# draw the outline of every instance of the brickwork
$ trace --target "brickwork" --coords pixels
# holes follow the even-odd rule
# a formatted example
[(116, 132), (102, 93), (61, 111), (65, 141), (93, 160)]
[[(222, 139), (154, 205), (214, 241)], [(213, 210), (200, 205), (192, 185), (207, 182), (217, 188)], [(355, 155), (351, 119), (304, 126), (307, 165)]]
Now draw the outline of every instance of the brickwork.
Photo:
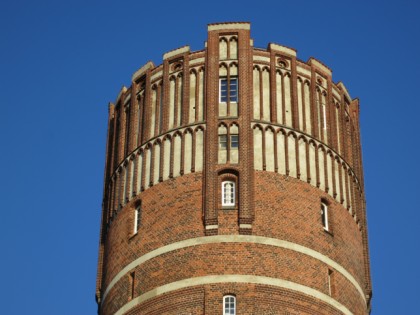
[[(236, 297), (236, 314), (369, 314), (371, 289), (359, 127), (359, 101), (351, 100), (343, 83), (336, 84), (332, 81), (331, 70), (312, 57), (307, 63), (298, 60), (295, 50), (271, 43), (266, 51), (252, 47), (249, 23), (209, 24), (207, 45), (203, 51), (193, 52), (186, 46), (165, 54), (163, 64), (156, 67), (150, 62), (134, 74), (131, 87), (122, 89), (114, 105), (110, 103), (103, 208), (96, 293), (99, 314), (223, 314), (223, 296), (231, 295)], [(227, 206), (222, 203), (222, 181), (234, 182), (234, 201)], [(227, 104), (220, 103), (220, 77), (228, 82), (227, 92), (237, 87), (236, 99), (228, 97)], [(220, 125), (226, 126), (226, 147), (218, 142)], [(237, 147), (233, 148), (230, 128), (237, 128)], [(219, 162), (220, 150), (225, 150), (226, 162)], [(326, 204), (326, 216), (321, 215), (321, 203)], [(225, 112), (219, 110), (219, 106), (227, 106)], [(229, 83), (235, 77), (236, 86)]]

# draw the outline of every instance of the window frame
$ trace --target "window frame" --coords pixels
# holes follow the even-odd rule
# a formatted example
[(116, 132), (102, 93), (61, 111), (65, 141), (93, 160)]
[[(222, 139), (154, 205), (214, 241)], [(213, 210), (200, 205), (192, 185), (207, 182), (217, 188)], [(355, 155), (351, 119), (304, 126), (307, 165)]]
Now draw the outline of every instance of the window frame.
[(141, 205), (138, 205), (134, 210), (134, 222), (133, 231), (133, 235), (136, 235), (138, 233), (141, 223)]
[[(234, 103), (238, 103), (238, 77), (236, 76), (231, 76), (228, 81), (229, 85), (229, 102)], [(235, 92), (233, 96), (232, 95), (232, 84), (233, 80), (235, 83), (233, 91)]]
[[(219, 78), (219, 103), (238, 103), (239, 94), (238, 93), (238, 76), (234, 75), (236, 76), (224, 76)], [(230, 89), (232, 88), (232, 83), (234, 83), (233, 88), (234, 86), (234, 89)], [(234, 92), (234, 94), (233, 95), (230, 93)], [(223, 86), (226, 89), (222, 89)]]
[[(228, 77), (220, 77), (219, 80), (219, 103), (227, 103), (228, 97)], [(224, 87), (225, 85), (226, 90), (224, 90), (222, 89), (223, 83), (224, 81), (225, 83)], [(223, 96), (223, 91), (225, 91), (226, 95)], [(224, 101), (223, 98), (226, 98)]]
[(227, 150), (228, 148), (228, 139), (227, 134), (220, 134), (218, 135), (219, 149), (223, 150)]
[(219, 134), (218, 137), (218, 145), (219, 149), (224, 150), (232, 149), (233, 150), (238, 150), (239, 148), (239, 135), (237, 134)]
[[(230, 134), (230, 148), (233, 149), (238, 150), (239, 148), (239, 135), (237, 134)], [(235, 138), (233, 137), (236, 137), (236, 141), (232, 140)], [(235, 143), (236, 143), (236, 146), (232, 145)]]
[[(224, 295), (223, 298), (223, 315), (236, 315), (237, 305), (236, 300), (236, 296), (232, 295)], [(231, 303), (233, 303), (233, 313), (231, 313), (232, 308)], [(228, 307), (226, 307), (226, 305), (228, 302)]]
[(329, 231), (329, 220), (328, 209), (328, 205), (326, 202), (322, 201), (321, 202), (321, 220), (324, 230)]
[[(225, 207), (234, 207), (236, 204), (236, 184), (234, 181), (230, 180), (224, 180), (223, 182), (222, 180), (221, 191), (221, 196), (222, 206)], [(229, 185), (230, 184), (233, 186), (231, 191), (228, 196), (226, 189), (225, 191), (225, 186)], [(227, 201), (227, 197), (229, 197), (229, 201)]]
[(329, 269), (328, 270), (327, 278), (328, 280), (328, 292), (329, 296), (332, 296), (333, 294), (333, 270)]

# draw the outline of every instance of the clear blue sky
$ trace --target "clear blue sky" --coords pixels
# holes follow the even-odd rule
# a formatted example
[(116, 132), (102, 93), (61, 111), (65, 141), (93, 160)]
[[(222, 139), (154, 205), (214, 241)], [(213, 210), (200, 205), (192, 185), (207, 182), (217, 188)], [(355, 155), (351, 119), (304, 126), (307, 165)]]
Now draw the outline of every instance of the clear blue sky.
[(373, 284), (373, 315), (392, 314), (419, 314), (418, 305), (420, 274), (420, 227), (418, 143), (416, 137), (420, 114), (419, 90), (420, 83), (420, 5), (418, 1), (231, 1), (104, 1), (2, 0), (0, 6), (0, 139), (1, 143), (0, 236), (0, 314), (71, 315), (97, 314), (94, 298), (102, 191), (108, 101), (114, 101), (122, 85), (130, 85), (131, 74), (150, 59), (160, 65), (163, 53), (186, 44), (196, 51), (203, 48), (208, 23), (226, 21), (250, 21), (255, 46), (265, 48), (270, 41), (296, 48), (300, 59), (306, 60), (312, 55), (333, 69), (333, 81), (344, 81), (352, 97), (359, 97), (361, 102), (361, 122)]

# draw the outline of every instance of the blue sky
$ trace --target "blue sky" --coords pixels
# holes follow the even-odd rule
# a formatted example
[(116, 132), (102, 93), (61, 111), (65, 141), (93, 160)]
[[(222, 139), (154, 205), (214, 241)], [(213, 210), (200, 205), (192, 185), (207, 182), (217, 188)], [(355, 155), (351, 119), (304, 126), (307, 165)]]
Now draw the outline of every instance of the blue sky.
[(419, 314), (418, 303), (420, 272), (420, 207), (418, 202), (420, 173), (418, 164), (419, 148), (415, 139), (420, 114), (418, 93), (420, 85), (420, 4), (415, 1), (264, 1), (164, 1), (160, 2), (122, 1), (53, 1), (3, 0), (0, 4), (0, 132), (2, 177), (0, 193), (0, 271), (0, 313), (9, 315), (20, 314), (96, 314), (96, 304), (94, 299), (103, 177), (108, 101), (114, 101), (122, 85), (129, 85), (132, 74), (150, 59), (160, 65), (163, 53), (187, 44), (195, 51), (203, 48), (208, 23), (227, 21), (250, 21), (255, 46), (265, 48), (270, 41), (298, 49), (298, 59), (306, 60), (312, 55), (333, 69), (333, 80), (344, 82), (352, 97), (359, 97), (361, 104), (361, 122), (374, 297), (372, 314)]

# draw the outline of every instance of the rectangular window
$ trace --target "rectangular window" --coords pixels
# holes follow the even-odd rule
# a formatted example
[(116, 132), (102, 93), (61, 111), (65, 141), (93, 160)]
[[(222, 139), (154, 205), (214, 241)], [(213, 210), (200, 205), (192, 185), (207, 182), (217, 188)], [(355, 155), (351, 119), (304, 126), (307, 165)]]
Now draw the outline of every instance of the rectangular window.
[(327, 274), (328, 280), (328, 294), (331, 296), (335, 295), (334, 294), (334, 275), (333, 270), (329, 269), (328, 270), (328, 276)]
[(238, 81), (236, 77), (231, 77), (230, 80), (230, 94), (229, 92), (230, 98), (230, 102), (237, 102), (238, 96)]
[(228, 82), (227, 78), (223, 78), (221, 79), (220, 80), (220, 102), (222, 103), (226, 103), (227, 101), (227, 95), (228, 91), (227, 90)]
[(235, 104), (238, 100), (238, 78), (233, 76), (228, 80), (228, 78), (224, 77), (220, 79), (220, 85), (219, 90), (220, 94), (219, 101), (221, 103), (234, 102)]
[(137, 234), (138, 231), (140, 226), (141, 220), (141, 207), (139, 206), (135, 209), (134, 214), (134, 225), (133, 234)]
[(135, 288), (135, 272), (131, 272), (133, 273), (130, 273), (129, 280), (130, 281), (129, 288), (130, 292), (129, 290), (129, 300), (132, 300), (134, 298)]
[[(230, 148), (233, 149), (238, 149), (239, 145), (239, 136), (237, 135), (230, 135)], [(227, 149), (227, 135), (219, 135), (219, 148), (225, 150)]]
[(331, 287), (331, 277), (332, 271), (330, 270), (328, 270), (328, 292), (330, 296), (332, 295), (331, 292), (332, 294), (331, 290), (332, 292)]
[(323, 128), (324, 130), (327, 129), (326, 114), (326, 105), (324, 104), (322, 104), (323, 120)]
[(225, 150), (227, 149), (227, 135), (219, 135), (219, 148)]
[(131, 119), (130, 116), (131, 112), (130, 110), (130, 106), (126, 104), (125, 115), (126, 120), (125, 123), (125, 128), (126, 128), (125, 133), (125, 137), (124, 150), (126, 156), (128, 154), (129, 146), (130, 128)]
[(237, 149), (239, 146), (239, 136), (237, 135), (230, 135), (230, 147), (233, 149)]
[(321, 206), (321, 216), (322, 222), (324, 229), (328, 231), (329, 230), (328, 221), (328, 206), (324, 203), (322, 201)]

